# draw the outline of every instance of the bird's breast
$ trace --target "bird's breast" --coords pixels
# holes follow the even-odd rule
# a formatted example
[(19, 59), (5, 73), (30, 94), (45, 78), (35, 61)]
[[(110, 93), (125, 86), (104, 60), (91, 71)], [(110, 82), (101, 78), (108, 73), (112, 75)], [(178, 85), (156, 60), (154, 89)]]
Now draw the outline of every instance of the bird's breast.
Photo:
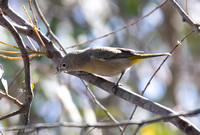
[(121, 58), (119, 59), (105, 60), (100, 59), (96, 58), (92, 58), (89, 62), (84, 65), (81, 70), (84, 71), (91, 73), (92, 73), (104, 76), (114, 76), (119, 74), (126, 70), (126, 69), (132, 65), (131, 61), (127, 59)]

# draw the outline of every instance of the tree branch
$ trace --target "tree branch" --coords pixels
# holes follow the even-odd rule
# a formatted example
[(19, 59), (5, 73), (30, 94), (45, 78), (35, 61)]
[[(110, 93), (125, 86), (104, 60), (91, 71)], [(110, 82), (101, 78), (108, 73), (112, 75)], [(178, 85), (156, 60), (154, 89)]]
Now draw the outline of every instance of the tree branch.
[(187, 22), (194, 31), (200, 35), (200, 26), (199, 28), (200, 25), (192, 21), (191, 19), (181, 7), (175, 0), (168, 0), (171, 4), (177, 11), (182, 17), (183, 21)]
[(59, 40), (56, 36), (52, 31), (50, 28), (50, 26), (44, 16), (39, 7), (37, 0), (33, 0), (33, 2), (35, 6), (37, 12), (41, 19), (45, 25), (47, 29), (47, 31), (48, 31), (46, 35), (49, 35), (49, 33), (58, 44), (59, 46), (66, 55), (67, 53), (62, 45)]
[(22, 107), (23, 104), (18, 100), (15, 98), (5, 93), (0, 91), (0, 97), (2, 97), (3, 99), (3, 97), (13, 102), (20, 107)]
[[(113, 87), (116, 85), (106, 80), (91, 74), (83, 72), (70, 72), (70, 74), (74, 75), (89, 82), (98, 87), (103, 89), (113, 95), (116, 91), (116, 96), (117, 96), (129, 102), (139, 106), (151, 112), (159, 115), (164, 116), (171, 114), (176, 114), (175, 112), (168, 108), (145, 98), (131, 91), (128, 91), (120, 87)], [(8, 29), (13, 35), (20, 48), (24, 62), (25, 72), (25, 81), (26, 85), (25, 85), (27, 92), (27, 99), (31, 99), (32, 97), (31, 96), (32, 92), (30, 88), (30, 73), (29, 60), (28, 55), (25, 48), (20, 36), (19, 36), (17, 32), (28, 36), (34, 39), (39, 45), (41, 44), (31, 24), (27, 22), (22, 18), (14, 12), (7, 6), (9, 8), (4, 8), (7, 7), (2, 5), (6, 3), (5, 1), (7, 0), (0, 0), (0, 6), (5, 14), (15, 22), (19, 25), (16, 25), (15, 23), (14, 27), (6, 20), (2, 14), (1, 13), (0, 19), (0, 24)], [(189, 135), (196, 135), (200, 134), (200, 131), (191, 123), (185, 119), (181, 117), (177, 117), (175, 118), (165, 120), (172, 123), (185, 133)], [(61, 62), (62, 56), (59, 50), (52, 41), (49, 40), (43, 33), (38, 30), (38, 32), (40, 35), (47, 49), (49, 54), (48, 57), (52, 59), (56, 66)], [(191, 23), (191, 27), (194, 28), (197, 33), (199, 33), (198, 29), (194, 23), (187, 20), (187, 15), (185, 20)], [(6, 26), (1, 20), (3, 20), (7, 22)], [(169, 0), (172, 4), (173, 0)]]
[[(95, 96), (86, 84), (83, 80), (81, 80), (84, 85), (85, 85), (86, 89), (89, 93), (93, 100), (106, 114), (110, 119), (116, 123), (119, 123), (111, 114), (101, 103), (97, 100)], [(121, 132), (122, 135), (125, 135), (122, 133), (124, 129), (123, 128), (119, 126), (119, 128)]]
[[(31, 104), (33, 96), (33, 93), (31, 89), (30, 78), (30, 66), (29, 57), (24, 44), (21, 37), (19, 35), (17, 31), (13, 25), (5, 18), (2, 11), (0, 13), (0, 25), (2, 25), (4, 27), (11, 33), (19, 47), (19, 49), (20, 49), (24, 64), (25, 80), (25, 86), (26, 94), (25, 103), (24, 103), (22, 108), (24, 109), (24, 117), (23, 124), (26, 125), (27, 125), (29, 121), (30, 109)], [(23, 134), (24, 132), (24, 130), (21, 130), (17, 133), (19, 134)], [(0, 1), (0, 3), (6, 2), (4, 1)], [(1, 6), (3, 5), (1, 4), (0, 4)], [(4, 7), (3, 9), (5, 9)]]
[(196, 115), (200, 113), (200, 109), (198, 109), (187, 113), (183, 113), (174, 115), (170, 115), (158, 118), (154, 118), (154, 119), (141, 122), (134, 122), (127, 120), (129, 121), (120, 121), (119, 123), (109, 122), (101, 122), (92, 124), (82, 123), (66, 122), (48, 123), (43, 123), (31, 125), (26, 126), (28, 127), (20, 126), (15, 126), (7, 128), (1, 129), (2, 130), (9, 131), (13, 131), (26, 128), (29, 129), (35, 130), (40, 129), (54, 128), (59, 127), (68, 127), (85, 128), (93, 127), (100, 128), (118, 128), (118, 126), (131, 125), (137, 125), (139, 128), (145, 125), (161, 121), (164, 121), (169, 119), (173, 119), (173, 118), (182, 116), (187, 117)]
[[(5, 6), (2, 6), (2, 0), (0, 0), (0, 8), (2, 8), (3, 13), (6, 15), (16, 23), (17, 24), (13, 24), (17, 31), (22, 34), (30, 37), (34, 40), (42, 47), (41, 41), (39, 40), (38, 36), (34, 30), (32, 24), (28, 22), (21, 17), (16, 13), (8, 6), (7, 5), (7, 9)], [(53, 42), (54, 41), (49, 40), (49, 38), (44, 35), (40, 30), (37, 30), (45, 45), (48, 51), (48, 58), (51, 58), (56, 65), (57, 67), (62, 58), (61, 52), (59, 50), (55, 45)]]
[(8, 118), (22, 113), (22, 109), (20, 109), (14, 112), (1, 117), (0, 116), (0, 120), (3, 120)]
[[(69, 72), (69, 73), (78, 77), (88, 82), (89, 82), (98, 87), (113, 95), (117, 96), (125, 100), (138, 106), (155, 114), (163, 116), (170, 115), (176, 115), (176, 113), (172, 110), (162, 105), (152, 101), (142, 96), (131, 91), (126, 90), (121, 87), (116, 87), (115, 84), (104, 79), (89, 73), (83, 72)], [(177, 118), (165, 120), (169, 122), (170, 122), (176, 126), (178, 128), (184, 132), (189, 135), (199, 135), (200, 133), (199, 129), (196, 127), (190, 122), (184, 118), (182, 117), (175, 117)]]

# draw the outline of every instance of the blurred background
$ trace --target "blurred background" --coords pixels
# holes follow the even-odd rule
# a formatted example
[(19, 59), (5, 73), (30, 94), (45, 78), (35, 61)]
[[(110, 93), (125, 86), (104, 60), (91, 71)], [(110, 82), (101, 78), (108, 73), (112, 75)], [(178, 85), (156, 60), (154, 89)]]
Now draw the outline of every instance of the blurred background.
[[(158, 0), (60, 0), (44, 0), (38, 1), (40, 7), (52, 30), (65, 48), (101, 36), (132, 22), (145, 15), (155, 8), (164, 1)], [(94, 123), (103, 120), (106, 116), (105, 112), (95, 103), (87, 91), (80, 79), (71, 75), (62, 73), (55, 78), (56, 68), (52, 61), (43, 55), (42, 57), (33, 58), (31, 62), (31, 77), (34, 87), (34, 97), (31, 112), (30, 124), (61, 122)], [(169, 107), (177, 112), (182, 112), (191, 111), (200, 107), (200, 58), (199, 35), (193, 33), (178, 47), (170, 58), (165, 63), (154, 78), (144, 94), (144, 96), (165, 106)], [(135, 25), (129, 27), (114, 34), (94, 41), (94, 42), (65, 50), (68, 52), (79, 49), (96, 46), (107, 46), (127, 48), (143, 51), (147, 53), (152, 53), (169, 52), (175, 47), (177, 40), (183, 39), (191, 30), (188, 24), (184, 23), (181, 17), (172, 6), (169, 2), (152, 14)], [(122, 86), (128, 89), (140, 94), (145, 87), (148, 81), (164, 59), (164, 57), (145, 60), (131, 67), (125, 74), (121, 82)], [(104, 105), (108, 110), (118, 121), (128, 120), (135, 106), (92, 85), (88, 84), (98, 101)], [(142, 127), (138, 135), (179, 135), (184, 134), (171, 124), (161, 122)], [(3, 76), (7, 81), (9, 85), (18, 72), (23, 68), (23, 60), (11, 60), (0, 58), (0, 63), (3, 65), (5, 72)], [(185, 11), (188, 7), (188, 13), (194, 22), (200, 23), (200, 1), (196, 0), (189, 0), (186, 7), (186, 0), (176, 0)], [(79, 135), (82, 129), (61, 127), (62, 128), (43, 129), (38, 131), (38, 135), (64, 135), (68, 134), (73, 135)], [(17, 98), (20, 94), (19, 90), (24, 88), (24, 73), (17, 76), (13, 84), (9, 86), (9, 94)], [(24, 4), (29, 14), (32, 17), (28, 2), (24, 1), (9, 0), (9, 4), (19, 15), (28, 20), (22, 6)], [(15, 104), (4, 98), (0, 99), (0, 117), (18, 109)], [(155, 115), (139, 107), (133, 117), (133, 121), (138, 122), (145, 120), (152, 119)], [(89, 135), (111, 135), (120, 134), (119, 128), (108, 128), (106, 129), (96, 129), (89, 133)], [(17, 46), (13, 38), (7, 30), (0, 26), (0, 41)], [(21, 117), (18, 115), (5, 120), (0, 121), (0, 127), (8, 127), (21, 124)], [(47, 33), (47, 29), (37, 14), (33, 5), (31, 5), (38, 21), (37, 25), (43, 33)], [(200, 117), (196, 116), (188, 119), (200, 129)], [(127, 135), (132, 134), (135, 130), (136, 126), (129, 126), (125, 132)], [(0, 50), (13, 50), (15, 49), (0, 45)], [(105, 78), (116, 83), (118, 76)], [(22, 35), (26, 45), (30, 45), (26, 37)], [(12, 135), (17, 134), (14, 132), (2, 132), (8, 135)], [(24, 94), (18, 99), (23, 102)], [(105, 122), (109, 121), (113, 121), (108, 118)], [(36, 131), (30, 134), (36, 134)], [(53, 40), (51, 36), (48, 37)]]

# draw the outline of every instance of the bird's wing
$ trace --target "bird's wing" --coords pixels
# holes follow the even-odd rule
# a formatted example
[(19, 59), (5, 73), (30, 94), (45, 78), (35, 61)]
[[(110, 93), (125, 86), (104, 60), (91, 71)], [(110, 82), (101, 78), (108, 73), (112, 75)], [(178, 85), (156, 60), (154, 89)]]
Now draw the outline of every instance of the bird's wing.
[(135, 54), (140, 54), (144, 52), (140, 51), (137, 51), (129, 49), (121, 48), (104, 47), (97, 47), (99, 48), (95, 47), (97, 48), (90, 48), (92, 49), (88, 50), (88, 53), (90, 53), (90, 57), (93, 58), (97, 58), (101, 60), (107, 60), (119, 58), (126, 58), (134, 55)]
[(116, 48), (116, 49), (126, 53), (137, 54), (141, 54), (145, 52), (142, 51), (135, 50), (123, 48)]

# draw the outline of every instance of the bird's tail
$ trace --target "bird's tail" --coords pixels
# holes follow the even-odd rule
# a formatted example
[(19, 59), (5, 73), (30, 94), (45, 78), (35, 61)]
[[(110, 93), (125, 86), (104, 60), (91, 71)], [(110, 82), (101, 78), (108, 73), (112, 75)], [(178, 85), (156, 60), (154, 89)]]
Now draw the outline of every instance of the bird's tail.
[(134, 64), (138, 62), (143, 60), (143, 59), (155, 57), (164, 56), (169, 56), (172, 54), (168, 53), (157, 53), (153, 54), (135, 54), (132, 56), (128, 57), (129, 61), (130, 59), (133, 64)]

